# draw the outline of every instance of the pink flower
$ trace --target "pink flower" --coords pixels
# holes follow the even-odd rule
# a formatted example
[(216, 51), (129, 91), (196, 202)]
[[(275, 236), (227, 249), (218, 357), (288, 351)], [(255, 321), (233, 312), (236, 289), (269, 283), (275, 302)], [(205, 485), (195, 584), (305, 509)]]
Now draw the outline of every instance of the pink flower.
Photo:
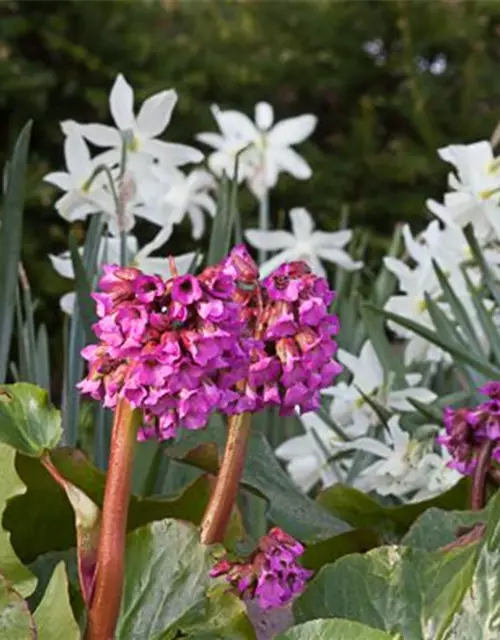
[(304, 547), (297, 541), (280, 529), (275, 527), (259, 541), (257, 548), (245, 562), (235, 562), (225, 558), (219, 561), (212, 569), (210, 575), (214, 577), (223, 576), (238, 592), (243, 597), (255, 599), (261, 608), (270, 609), (284, 606), (304, 590), (307, 580), (311, 577), (312, 572), (302, 567), (296, 560), (304, 553)]

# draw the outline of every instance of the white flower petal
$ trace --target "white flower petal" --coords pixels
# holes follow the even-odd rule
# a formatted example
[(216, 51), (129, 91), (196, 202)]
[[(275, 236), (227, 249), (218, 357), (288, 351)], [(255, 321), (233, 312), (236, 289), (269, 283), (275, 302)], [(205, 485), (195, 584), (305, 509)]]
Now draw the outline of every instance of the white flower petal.
[[(74, 279), (74, 271), (72, 261), (68, 250), (63, 253), (59, 255), (48, 254), (50, 259), (53, 267), (58, 274), (65, 278)], [(79, 249), (80, 256), (84, 252), (80, 249)]]
[(71, 316), (73, 312), (76, 299), (76, 294), (73, 292), (69, 292), (61, 297), (60, 302), (60, 306), (63, 312)]
[(278, 458), (288, 462), (296, 458), (301, 458), (309, 454), (312, 450), (312, 445), (310, 436), (306, 434), (298, 436), (289, 439), (284, 442), (275, 450), (275, 454)]
[(359, 261), (354, 261), (348, 253), (340, 249), (334, 248), (319, 247), (316, 250), (317, 255), (323, 260), (327, 260), (336, 264), (347, 271), (354, 271), (359, 269), (363, 266), (363, 262)]
[(312, 171), (308, 163), (294, 150), (288, 147), (274, 147), (269, 153), (280, 169), (288, 173), (297, 179), (305, 180), (310, 178), (312, 174)]
[(381, 458), (387, 458), (392, 454), (392, 450), (386, 445), (375, 439), (367, 437), (361, 437), (356, 440), (339, 445), (338, 450), (359, 450), (371, 453)]
[(97, 124), (80, 124), (72, 122), (71, 127), (66, 128), (65, 132), (68, 136), (72, 131), (82, 136), (87, 140), (100, 147), (121, 147), (122, 143), (120, 133), (113, 127), (107, 125)]
[(213, 198), (206, 193), (197, 193), (192, 199), (193, 203), (194, 203), (203, 208), (204, 208), (211, 217), (215, 217), (217, 209), (216, 203)]
[(333, 247), (342, 248), (352, 239), (352, 230), (346, 229), (333, 232), (315, 231), (314, 234), (315, 245), (319, 247), (320, 246), (328, 248)]
[(217, 133), (209, 132), (202, 132), (194, 137), (199, 141), (215, 149), (219, 149), (223, 146), (225, 141), (224, 137)]
[(272, 126), (274, 118), (273, 108), (269, 103), (265, 102), (259, 102), (255, 107), (255, 121), (258, 128), (263, 131), (266, 131)]
[(308, 114), (284, 120), (277, 123), (269, 134), (269, 139), (272, 145), (286, 146), (300, 143), (310, 136), (316, 126), (317, 120), (316, 116)]
[[(138, 263), (139, 268), (145, 273), (150, 275), (155, 274), (162, 276), (164, 278), (170, 278), (172, 275), (170, 269), (170, 263), (167, 258), (155, 257), (151, 258), (149, 257), (140, 260)], [(192, 252), (191, 253), (183, 254), (174, 258), (177, 270), (180, 276), (188, 272), (196, 253)]]
[(176, 104), (178, 96), (175, 90), (165, 90), (147, 98), (143, 103), (137, 117), (137, 124), (141, 133), (148, 137), (153, 138), (161, 134), (169, 124), (173, 110)]
[(64, 145), (64, 151), (66, 164), (68, 171), (74, 179), (83, 180), (90, 176), (92, 166), (91, 163), (89, 150), (82, 136), (74, 132), (66, 137)]
[(312, 489), (319, 479), (319, 465), (318, 461), (314, 455), (309, 455), (304, 457), (292, 460), (287, 466), (287, 470), (295, 484), (301, 488), (306, 493)]
[(235, 110), (222, 110), (215, 105), (212, 108), (212, 112), (224, 137), (229, 138), (234, 138), (238, 140), (245, 140), (249, 142), (253, 141), (258, 136), (258, 132), (253, 122), (244, 114)]
[(195, 240), (199, 240), (202, 236), (204, 232), (205, 226), (205, 221), (203, 213), (200, 208), (195, 205), (193, 205), (188, 208), (188, 214), (190, 218), (192, 225), (192, 238)]
[(71, 187), (70, 173), (62, 172), (52, 172), (43, 177), (43, 181), (52, 184), (65, 191), (68, 191)]
[(262, 250), (273, 251), (286, 248), (290, 248), (294, 246), (294, 238), (289, 232), (282, 230), (267, 231), (255, 229), (249, 229), (245, 231), (245, 237), (252, 246)]
[(309, 212), (304, 208), (294, 208), (289, 211), (289, 216), (291, 223), (293, 233), (299, 241), (303, 241), (310, 237), (314, 229), (314, 222)]
[(260, 277), (263, 278), (268, 275), (282, 264), (285, 262), (290, 261), (298, 258), (293, 248), (288, 248), (274, 256), (270, 259), (261, 264), (259, 268), (260, 272)]
[(122, 74), (118, 74), (111, 90), (109, 101), (111, 113), (114, 121), (118, 129), (122, 131), (130, 129), (135, 129), (135, 120), (133, 111), (134, 99), (133, 89), (127, 82)]
[(147, 140), (144, 145), (144, 151), (158, 158), (161, 162), (165, 162), (166, 165), (170, 164), (176, 166), (183, 165), (189, 163), (198, 163), (202, 161), (204, 156), (199, 150), (184, 144), (170, 143), (165, 142), (156, 140)]
[(434, 401), (437, 397), (435, 393), (423, 387), (414, 387), (403, 390), (392, 391), (389, 398), (389, 405), (396, 410), (401, 411), (415, 411), (415, 407), (408, 401), (408, 397), (423, 403), (429, 403)]

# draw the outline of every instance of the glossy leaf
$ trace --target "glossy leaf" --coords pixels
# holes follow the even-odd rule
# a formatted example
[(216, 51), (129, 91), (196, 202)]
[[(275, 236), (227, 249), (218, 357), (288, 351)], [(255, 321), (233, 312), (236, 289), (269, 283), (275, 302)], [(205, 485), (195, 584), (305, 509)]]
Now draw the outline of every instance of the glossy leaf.
[[(303, 494), (294, 484), (278, 462), (262, 431), (256, 428), (250, 436), (242, 482), (243, 487), (265, 498), (268, 503), (268, 517), (276, 524), (298, 539), (309, 542), (326, 539), (351, 529), (346, 523), (334, 516)], [(225, 428), (221, 422), (213, 420), (209, 427), (202, 431), (183, 434), (179, 443), (165, 450), (166, 454), (185, 461), (211, 473), (216, 473), (218, 466), (217, 450), (222, 454), (225, 441)]]
[(50, 449), (56, 446), (62, 434), (60, 412), (50, 404), (47, 392), (34, 385), (22, 383), (0, 386), (0, 441), (6, 443), (20, 452), (30, 456), (41, 456), (45, 449)]
[[(17, 592), (23, 597), (27, 597), (32, 593), (36, 583), (36, 579), (32, 574), (20, 561), (13, 550), (10, 533), (4, 529), (2, 524), (0, 531), (0, 564), (2, 576), (11, 584), (15, 586)], [(5, 512), (7, 501), (25, 494), (26, 488), (15, 469), (15, 450), (5, 444), (0, 444), (0, 509), (2, 521)]]
[(381, 547), (362, 556), (357, 554), (343, 558), (321, 570), (293, 607), (297, 621), (331, 617), (349, 618), (390, 633), (399, 633), (406, 640), (470, 640), (474, 638), (489, 640), (499, 637), (500, 629), (500, 494), (496, 494), (489, 508), (487, 531), (484, 541), (445, 552), (435, 551), (429, 552), (402, 546)]
[[(61, 551), (76, 546), (74, 515), (64, 492), (44, 468), (39, 460), (17, 455), (16, 465), (19, 475), (27, 487), (27, 492), (11, 500), (5, 512), (4, 525), (11, 533), (13, 547), (25, 563), (33, 562), (37, 556), (52, 551)], [(196, 523), (200, 522), (210, 494), (210, 484), (204, 475), (188, 485), (185, 489), (167, 497), (142, 498), (132, 495), (130, 500), (128, 527), (131, 531), (151, 521), (172, 517)], [(51, 459), (60, 474), (81, 490), (98, 506), (102, 506), (105, 482), (105, 475), (94, 467), (82, 452), (68, 448), (59, 448), (51, 453)], [(232, 536), (241, 535), (241, 529), (233, 525)], [(33, 536), (33, 530), (38, 534)]]
[(0, 575), (0, 637), (4, 640), (33, 640), (37, 639), (36, 628), (27, 604), (20, 594), (16, 591), (4, 577)]
[(376, 629), (371, 628), (357, 622), (339, 619), (333, 619), (331, 620), (316, 620), (299, 625), (294, 627), (285, 633), (277, 637), (276, 640), (397, 640), (397, 637)]
[(430, 507), (438, 507), (442, 509), (458, 509), (466, 507), (468, 494), (468, 480), (463, 480), (446, 492), (428, 500), (392, 507), (384, 506), (366, 494), (354, 488), (338, 484), (326, 489), (319, 494), (317, 500), (322, 506), (333, 514), (355, 527), (372, 529), (383, 535), (386, 541), (394, 541), (404, 534), (416, 519)]
[(121, 611), (116, 633), (118, 638), (160, 638), (170, 640), (179, 636), (216, 640), (220, 638), (248, 640), (253, 637), (250, 624), (238, 599), (222, 591), (215, 581), (208, 576), (214, 561), (211, 548), (200, 544), (197, 530), (192, 526), (172, 520), (162, 520), (143, 527), (128, 535), (126, 572)]
[(78, 640), (80, 637), (80, 632), (71, 609), (68, 593), (68, 583), (64, 563), (60, 562), (55, 569), (42, 599), (34, 614), (37, 631), (37, 640)]

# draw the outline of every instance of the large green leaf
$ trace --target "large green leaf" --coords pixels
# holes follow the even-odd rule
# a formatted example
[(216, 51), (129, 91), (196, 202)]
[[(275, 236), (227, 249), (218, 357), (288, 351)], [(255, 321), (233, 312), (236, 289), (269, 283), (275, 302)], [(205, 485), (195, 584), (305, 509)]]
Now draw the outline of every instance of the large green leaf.
[(46, 449), (50, 449), (56, 446), (62, 434), (60, 412), (49, 403), (48, 392), (32, 384), (22, 383), (3, 385), (0, 389), (0, 440), (16, 449), (20, 452), (30, 456), (41, 456)]
[(172, 520), (164, 520), (147, 525), (128, 535), (126, 552), (127, 556), (125, 582), (121, 608), (116, 634), (120, 638), (141, 638), (171, 640), (180, 634), (184, 637), (216, 640), (224, 638), (228, 640), (248, 640), (254, 637), (251, 626), (245, 614), (243, 605), (233, 596), (221, 590), (221, 586), (209, 577), (209, 571), (213, 564), (212, 549), (200, 544), (197, 530), (193, 526)]
[[(298, 539), (310, 542), (326, 539), (349, 530), (349, 526), (303, 494), (293, 483), (276, 459), (273, 452), (261, 430), (256, 427), (250, 436), (242, 482), (242, 486), (264, 497), (269, 503), (268, 516), (276, 524)], [(225, 426), (215, 418), (205, 430), (197, 432), (190, 432), (183, 434), (180, 443), (164, 450), (167, 454), (175, 458), (184, 460), (209, 472), (216, 473), (218, 466), (217, 450), (222, 454), (225, 441)]]
[(78, 640), (80, 637), (79, 629), (72, 612), (68, 595), (68, 582), (63, 562), (60, 562), (55, 569), (42, 599), (35, 612), (34, 617), (37, 629), (37, 640)]
[(24, 200), (24, 188), (27, 159), (31, 133), (32, 121), (25, 125), (16, 142), (11, 161), (4, 174), (4, 187), (3, 214), (1, 218), (0, 239), (0, 383), (4, 383), (7, 370), (14, 314), (18, 276), (18, 268), (21, 250)]
[(26, 601), (22, 597), (11, 585), (5, 578), (0, 575), (0, 637), (4, 640), (32, 640), (37, 638), (36, 629)]
[(485, 521), (486, 515), (485, 511), (446, 511), (436, 508), (430, 508), (421, 515), (414, 523), (401, 541), (401, 544), (420, 549), (430, 551), (436, 550), (454, 541), (462, 528), (471, 527), (476, 524)]
[(321, 492), (316, 500), (333, 515), (347, 522), (354, 527), (372, 529), (380, 533), (386, 541), (391, 542), (399, 539), (419, 516), (431, 507), (437, 507), (443, 509), (458, 509), (466, 507), (468, 494), (468, 480), (463, 480), (446, 492), (428, 500), (392, 507), (384, 506), (363, 492), (348, 486), (337, 484)]
[[(7, 507), (3, 523), (11, 533), (13, 547), (25, 563), (33, 562), (37, 556), (52, 551), (68, 549), (76, 545), (74, 515), (67, 498), (64, 492), (48, 473), (39, 460), (18, 454), (16, 464), (19, 475), (27, 487), (27, 492), (12, 499)], [(142, 498), (131, 495), (128, 526), (132, 530), (149, 522), (167, 517), (174, 517), (196, 523), (200, 522), (210, 494), (209, 478), (202, 477), (189, 484), (186, 489), (168, 497)], [(101, 508), (105, 483), (105, 475), (94, 467), (82, 452), (69, 448), (58, 448), (51, 453), (51, 460), (62, 475), (69, 481), (84, 492)], [(33, 531), (38, 532), (35, 537)]]
[[(20, 562), (11, 545), (11, 535), (1, 525), (0, 530), (0, 566), (2, 576), (10, 583), (14, 585), (16, 590), (21, 596), (26, 597), (31, 594), (35, 586), (36, 580), (29, 570)], [(15, 470), (15, 450), (5, 444), (0, 444), (0, 512), (3, 518), (8, 500), (15, 499), (25, 493), (26, 488)]]
[(338, 619), (330, 620), (314, 620), (294, 627), (285, 633), (277, 637), (276, 640), (397, 640), (396, 636), (390, 635), (384, 632), (353, 621)]
[(484, 541), (446, 552), (429, 552), (402, 546), (383, 547), (365, 554), (348, 556), (322, 569), (296, 603), (294, 609), (296, 620), (303, 621), (319, 618), (338, 617), (354, 620), (391, 633), (400, 633), (405, 640), (492, 640), (500, 636), (500, 493), (495, 496), (489, 508), (487, 534)]

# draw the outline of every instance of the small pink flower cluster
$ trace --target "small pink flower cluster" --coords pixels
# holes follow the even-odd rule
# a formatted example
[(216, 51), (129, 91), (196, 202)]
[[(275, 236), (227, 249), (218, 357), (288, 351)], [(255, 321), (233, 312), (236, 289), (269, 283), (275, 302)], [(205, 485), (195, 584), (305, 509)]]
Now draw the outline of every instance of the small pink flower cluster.
[(446, 430), (446, 434), (437, 437), (437, 441), (448, 449), (452, 457), (449, 466), (456, 469), (462, 473), (468, 475), (472, 474), (476, 467), (478, 450), (485, 442), (490, 441), (496, 443), (492, 453), (492, 459), (500, 463), (500, 381), (491, 381), (478, 390), (490, 399), (472, 408), (462, 408), (456, 409), (446, 408), (444, 412), (444, 422)]
[(313, 573), (299, 565), (297, 559), (304, 553), (304, 547), (297, 541), (279, 528), (275, 527), (259, 541), (257, 548), (246, 562), (242, 563), (235, 562), (225, 558), (218, 562), (213, 568), (210, 575), (214, 577), (223, 576), (238, 592), (242, 597), (254, 599), (262, 609), (269, 609), (281, 607), (285, 605), (304, 590), (306, 583)]
[(206, 269), (198, 276), (177, 276), (164, 281), (158, 276), (149, 276), (132, 267), (105, 266), (99, 293), (94, 294), (99, 320), (93, 327), (100, 343), (85, 348), (81, 354), (89, 363), (89, 373), (78, 388), (112, 409), (120, 396), (144, 412), (144, 424), (140, 433), (140, 439), (155, 437), (162, 439), (175, 438), (179, 425), (192, 429), (203, 428), (214, 411), (232, 414), (257, 411), (271, 405), (278, 405), (283, 416), (297, 408), (301, 411), (313, 410), (320, 405), (319, 389), (330, 384), (341, 368), (332, 358), (337, 347), (331, 336), (339, 331), (337, 318), (327, 312), (333, 296), (326, 281), (312, 274), (304, 262), (285, 264), (259, 284), (258, 267), (241, 244), (220, 264)]

